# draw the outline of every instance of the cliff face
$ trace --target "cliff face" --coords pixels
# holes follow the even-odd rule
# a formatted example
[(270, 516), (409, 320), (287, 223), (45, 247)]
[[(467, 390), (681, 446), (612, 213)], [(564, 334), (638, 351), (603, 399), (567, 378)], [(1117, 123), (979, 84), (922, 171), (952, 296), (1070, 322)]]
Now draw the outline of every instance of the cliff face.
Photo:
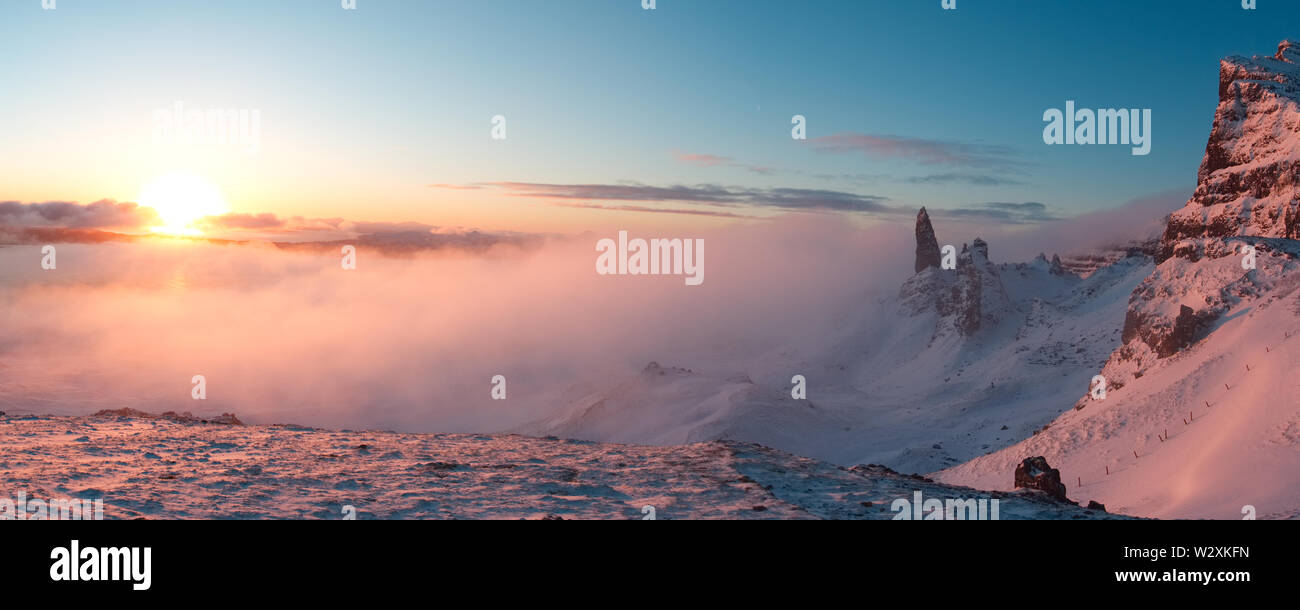
[(1206, 240), (1238, 236), (1251, 236), (1295, 239), (1300, 225), (1300, 45), (1284, 40), (1274, 56), (1230, 57), (1220, 63), (1219, 101), (1199, 174), (1196, 192), (1184, 207), (1172, 214), (1160, 244), (1158, 263), (1175, 256), (1195, 261), (1206, 254)]
[[(1193, 196), (1184, 207), (1172, 213), (1156, 250), (1158, 267), (1131, 295), (1122, 336), (1124, 345), (1114, 353), (1102, 373), (1118, 385), (1141, 375), (1147, 366), (1191, 346), (1215, 328), (1224, 314), (1232, 308), (1270, 293), (1298, 269), (1300, 214), (1300, 45), (1286, 41), (1273, 56), (1230, 57), (1221, 61), (1218, 105)], [(1248, 247), (1255, 249), (1254, 267), (1244, 264)]]

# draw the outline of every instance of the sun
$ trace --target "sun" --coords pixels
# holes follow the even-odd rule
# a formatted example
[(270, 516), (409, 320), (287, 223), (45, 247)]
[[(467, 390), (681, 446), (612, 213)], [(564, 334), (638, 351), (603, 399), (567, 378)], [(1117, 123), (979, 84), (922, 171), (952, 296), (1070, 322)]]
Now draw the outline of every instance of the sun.
[(216, 187), (199, 176), (184, 172), (175, 172), (158, 177), (145, 186), (138, 199), (139, 205), (152, 208), (159, 214), (163, 224), (150, 228), (155, 232), (176, 235), (198, 235), (202, 232), (192, 225), (202, 217), (227, 214), (230, 210), (221, 193)]

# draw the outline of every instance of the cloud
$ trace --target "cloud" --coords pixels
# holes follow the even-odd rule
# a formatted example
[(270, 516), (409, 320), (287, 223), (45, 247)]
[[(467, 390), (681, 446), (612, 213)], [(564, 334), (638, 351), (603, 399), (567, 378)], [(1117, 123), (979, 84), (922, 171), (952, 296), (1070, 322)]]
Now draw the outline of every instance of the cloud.
[[(514, 428), (573, 407), (573, 391), (600, 392), (634, 377), (651, 361), (698, 370), (717, 369), (721, 377), (752, 373), (758, 382), (779, 388), (790, 376), (755, 374), (781, 354), (814, 352), (843, 337), (845, 319), (861, 320), (877, 295), (892, 294), (910, 271), (910, 228), (862, 229), (826, 215), (800, 215), (776, 223), (741, 223), (682, 235), (707, 240), (706, 282), (688, 288), (679, 277), (600, 276), (594, 272), (595, 244), (606, 233), (548, 241), (541, 248), (494, 250), (484, 257), (425, 250), (407, 257), (377, 257), (360, 245), (356, 270), (341, 270), (339, 250), (195, 242), (185, 247), (144, 238), (137, 243), (60, 246), (57, 272), (41, 271), (38, 247), (0, 247), (0, 290), (4, 293), (0, 339), (0, 410), (81, 414), (126, 406), (153, 412), (192, 410), (199, 415), (235, 412), (246, 422), (425, 432), (495, 432)], [(492, 401), (489, 381), (497, 373), (508, 377), (509, 401)], [(190, 399), (191, 377), (205, 375), (209, 398), (201, 404)], [(423, 238), (469, 242), (486, 237), (472, 233)], [(657, 236), (630, 225), (634, 237)]]
[(959, 208), (936, 209), (934, 215), (942, 217), (953, 217), (976, 218), (992, 220), (1013, 224), (1038, 223), (1059, 220), (1059, 216), (1049, 213), (1046, 205), (1038, 202), (1009, 203), (1004, 202), (987, 202)]
[(274, 242), (277, 247), (288, 250), (319, 251), (338, 251), (341, 246), (354, 245), (360, 249), (369, 249), (383, 255), (402, 257), (426, 252), (457, 251), (482, 254), (500, 246), (508, 246), (525, 250), (534, 249), (543, 245), (547, 239), (544, 235), (515, 233), (490, 233), (475, 231), (436, 233), (416, 230), (403, 232), (395, 231), (361, 234), (354, 238), (330, 241)]
[(936, 231), (946, 243), (960, 243), (981, 236), (997, 249), (997, 261), (1027, 261), (1039, 253), (1067, 255), (1091, 253), (1103, 249), (1124, 248), (1158, 238), (1163, 230), (1168, 214), (1185, 204), (1190, 193), (1182, 188), (1154, 193), (1133, 199), (1113, 208), (1064, 217), (1051, 213), (1047, 207), (1037, 202), (1013, 203), (986, 203), (950, 210), (931, 209)]
[(733, 164), (733, 160), (729, 157), (719, 156), (707, 154), (698, 154), (676, 153), (675, 156), (678, 160), (688, 164), (704, 167), (728, 166)]
[(717, 210), (703, 209), (670, 208), (634, 205), (604, 205), (576, 202), (565, 202), (553, 204), (559, 206), (595, 210), (673, 214), (737, 218), (758, 218), (755, 216), (747, 215)]
[[(789, 210), (823, 210), (891, 214), (903, 214), (906, 210), (886, 205), (887, 197), (821, 189), (781, 188), (741, 188), (706, 184), (693, 186), (677, 185), (664, 187), (639, 184), (565, 184), (498, 182), (489, 184), (515, 197), (553, 199), (575, 201), (606, 200), (611, 201), (658, 202), (682, 202), (727, 207), (775, 208)], [(648, 207), (645, 211), (657, 211), (656, 207)]]
[(1014, 157), (1016, 152), (1009, 147), (886, 135), (863, 134), (850, 132), (845, 132), (809, 139), (809, 143), (816, 152), (834, 154), (860, 153), (874, 159), (896, 159), (912, 161), (927, 165), (948, 165), (983, 168), (1012, 166), (1020, 164)]
[(282, 218), (270, 213), (253, 214), (231, 213), (202, 218), (197, 223), (201, 229), (210, 234), (226, 231), (263, 231), (269, 236), (284, 237), (299, 233), (311, 235), (321, 238), (327, 238), (332, 234), (336, 237), (352, 237), (360, 235), (421, 232), (426, 233), (436, 230), (438, 226), (415, 222), (380, 222), (354, 221), (341, 218), (308, 218), (297, 216)]
[[(154, 210), (131, 203), (118, 203), (106, 200), (86, 205), (58, 202), (35, 204), (0, 202), (0, 244), (98, 244), (116, 242), (150, 243), (171, 240), (216, 243), (268, 242), (280, 248), (314, 251), (337, 250), (341, 245), (352, 244), (388, 256), (408, 256), (416, 252), (453, 251), (483, 253), (499, 246), (509, 246), (526, 249), (540, 246), (547, 239), (544, 235), (520, 233), (440, 230), (438, 226), (416, 222), (373, 222), (331, 218), (280, 217), (270, 213), (232, 213), (202, 218), (195, 224), (204, 232), (204, 238), (176, 237), (146, 233), (141, 230), (160, 224)], [(134, 231), (130, 233), (103, 230), (95, 227)]]
[(69, 202), (24, 203), (10, 201), (0, 202), (0, 226), (15, 228), (42, 227), (56, 227), (76, 229), (141, 229), (162, 224), (156, 211), (130, 202), (118, 202), (106, 199), (83, 205)]
[(256, 214), (244, 214), (233, 213), (225, 215), (204, 217), (199, 223), (202, 227), (209, 229), (279, 229), (286, 227), (286, 222), (275, 215), (270, 213)]
[(709, 154), (687, 153), (674, 153), (675, 158), (684, 163), (700, 167), (730, 167), (739, 168), (760, 175), (772, 175), (779, 171), (774, 168), (760, 165), (737, 163), (730, 157)]
[(912, 184), (950, 184), (957, 183), (980, 186), (1022, 185), (1021, 181), (997, 175), (961, 173), (943, 173), (920, 176), (914, 176), (903, 179), (904, 182)]

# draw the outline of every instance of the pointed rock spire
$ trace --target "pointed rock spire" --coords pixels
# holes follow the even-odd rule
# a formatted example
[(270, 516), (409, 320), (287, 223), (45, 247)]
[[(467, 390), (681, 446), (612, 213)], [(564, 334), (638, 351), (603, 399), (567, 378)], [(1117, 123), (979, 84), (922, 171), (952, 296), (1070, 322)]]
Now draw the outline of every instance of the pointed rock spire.
[(917, 243), (915, 265), (915, 272), (918, 273), (929, 267), (940, 268), (941, 255), (937, 239), (926, 209), (922, 207), (917, 216), (915, 234)]

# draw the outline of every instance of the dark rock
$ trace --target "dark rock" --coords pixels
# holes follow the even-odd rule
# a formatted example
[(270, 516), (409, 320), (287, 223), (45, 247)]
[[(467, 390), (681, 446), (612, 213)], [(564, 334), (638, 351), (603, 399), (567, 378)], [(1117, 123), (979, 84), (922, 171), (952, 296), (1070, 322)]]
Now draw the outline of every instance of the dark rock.
[(1105, 505), (1095, 501), (1096, 500), (1090, 500), (1086, 508), (1089, 510), (1098, 510), (1102, 512), (1106, 512), (1106, 508)]
[(1175, 320), (1173, 329), (1162, 346), (1163, 350), (1156, 350), (1160, 357), (1166, 357), (1190, 345), (1194, 340), (1199, 324), (1194, 310), (1186, 305), (1181, 305), (1179, 314)]
[(1130, 303), (1120, 341), (1126, 344), (1138, 338), (1144, 343), (1161, 359), (1171, 356), (1195, 342), (1201, 330), (1218, 318), (1221, 313), (1218, 309), (1208, 309), (1199, 313), (1185, 305), (1180, 305), (1179, 313), (1175, 319), (1170, 320), (1157, 314), (1140, 312), (1135, 309), (1134, 303)]
[(918, 273), (929, 267), (939, 268), (941, 261), (941, 253), (934, 230), (926, 210), (923, 206), (917, 216), (915, 235), (917, 244), (914, 271)]
[(1015, 471), (1014, 487), (1019, 488), (1026, 488), (1040, 490), (1060, 500), (1067, 501), (1066, 488), (1061, 482), (1059, 470), (1050, 467), (1045, 458), (1041, 456), (1025, 458)]

